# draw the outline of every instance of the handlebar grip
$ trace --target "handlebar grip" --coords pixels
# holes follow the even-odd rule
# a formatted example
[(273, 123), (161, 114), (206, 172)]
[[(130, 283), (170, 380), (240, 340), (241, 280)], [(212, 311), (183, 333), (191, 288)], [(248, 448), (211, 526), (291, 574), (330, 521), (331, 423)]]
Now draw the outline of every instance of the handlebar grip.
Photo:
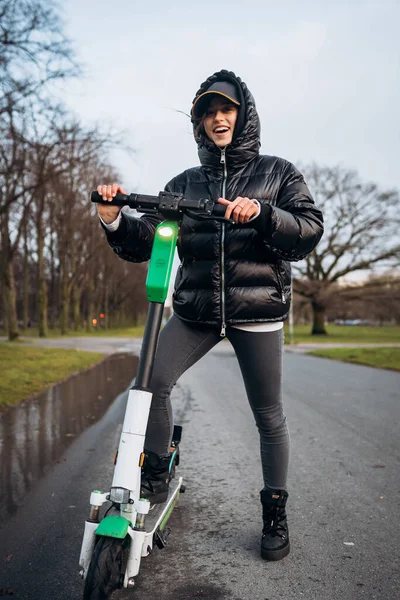
[(112, 201), (104, 201), (101, 195), (96, 191), (92, 191), (91, 194), (91, 202), (109, 205), (120, 206), (128, 205), (129, 195), (125, 194), (118, 194), (114, 197)]
[(215, 216), (224, 217), (227, 207), (226, 205), (218, 204), (220, 203), (215, 203), (215, 204), (212, 211), (213, 216)]

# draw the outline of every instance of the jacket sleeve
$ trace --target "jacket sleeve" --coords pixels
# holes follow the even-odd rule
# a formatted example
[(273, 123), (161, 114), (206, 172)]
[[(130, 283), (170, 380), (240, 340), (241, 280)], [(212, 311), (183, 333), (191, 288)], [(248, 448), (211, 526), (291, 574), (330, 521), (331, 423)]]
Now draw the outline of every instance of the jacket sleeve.
[[(123, 259), (132, 262), (145, 262), (150, 259), (156, 226), (165, 219), (160, 215), (144, 215), (139, 218), (136, 218), (125, 213), (121, 213), (121, 222), (117, 230), (114, 232), (109, 231), (102, 225), (103, 230), (105, 231), (108, 243), (116, 254)], [(165, 191), (172, 191), (172, 182), (165, 187)]]
[(323, 235), (323, 217), (322, 213), (315, 204), (310, 192), (301, 173), (289, 162), (284, 172), (282, 182), (277, 197), (276, 206), (260, 199), (261, 211), (259, 216), (253, 223), (254, 228), (261, 233), (268, 248), (281, 259), (291, 261), (299, 261), (306, 257), (317, 245)]

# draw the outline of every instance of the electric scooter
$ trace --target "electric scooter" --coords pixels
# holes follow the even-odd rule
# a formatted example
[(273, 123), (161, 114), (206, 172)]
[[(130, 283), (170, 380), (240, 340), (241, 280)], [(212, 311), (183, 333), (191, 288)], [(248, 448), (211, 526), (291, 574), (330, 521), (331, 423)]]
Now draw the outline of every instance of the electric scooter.
[[(152, 397), (150, 385), (152, 371), (179, 230), (179, 225), (184, 214), (194, 218), (227, 221), (224, 217), (226, 207), (206, 198), (195, 200), (186, 199), (180, 194), (161, 192), (156, 196), (133, 194), (119, 194), (110, 202), (105, 202), (97, 192), (92, 192), (91, 201), (121, 206), (126, 205), (142, 213), (158, 214), (165, 218), (156, 228), (146, 283), (146, 292), (149, 305), (138, 368), (134, 384), (129, 392), (120, 440), (114, 463), (114, 472), (110, 491), (94, 490), (90, 496), (90, 511), (85, 526), (79, 562), (81, 577), (85, 580), (83, 600), (108, 600), (116, 589), (134, 587), (142, 559), (150, 554), (155, 546), (165, 548), (168, 530), (167, 523), (180, 496), (185, 490), (182, 477), (177, 477), (175, 472), (179, 462), (179, 446), (182, 428), (175, 425), (171, 447), (169, 498), (162, 504), (150, 505), (149, 501), (140, 497), (142, 467), (145, 459), (144, 443)], [(101, 518), (100, 513), (105, 503), (107, 509)]]

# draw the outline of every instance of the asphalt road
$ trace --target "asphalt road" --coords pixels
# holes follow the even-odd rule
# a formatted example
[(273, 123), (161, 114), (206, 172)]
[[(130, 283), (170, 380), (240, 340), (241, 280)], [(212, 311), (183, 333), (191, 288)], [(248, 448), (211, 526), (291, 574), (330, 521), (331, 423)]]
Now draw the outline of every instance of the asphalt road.
[[(67, 336), (69, 337), (51, 338), (27, 338), (21, 337), (20, 340), (25, 342), (30, 345), (41, 346), (39, 347), (72, 349), (96, 352), (101, 352), (108, 354), (119, 352), (130, 352), (139, 355), (142, 342), (142, 338), (131, 338), (100, 336)], [(286, 344), (284, 349), (288, 352), (294, 352), (303, 354), (316, 349), (349, 347), (353, 348), (358, 347), (400, 347), (400, 343), (396, 342), (388, 343), (337, 343), (306, 343)], [(0, 342), (6, 341), (6, 337), (0, 335)]]
[[(177, 421), (184, 425), (180, 472), (185, 478), (187, 489), (170, 521), (172, 529), (167, 548), (144, 559), (135, 590), (121, 590), (114, 595), (115, 600), (299, 600), (375, 599), (396, 600), (400, 597), (400, 488), (399, 465), (400, 373), (347, 364), (304, 355), (285, 353), (284, 400), (291, 433), (292, 455), (290, 472), (288, 508), (292, 553), (279, 563), (268, 563), (260, 559), (261, 510), (258, 498), (261, 481), (257, 433), (246, 399), (236, 360), (229, 344), (223, 343), (184, 375), (174, 392)], [(82, 530), (91, 488), (106, 489), (111, 479), (113, 453), (117, 444), (126, 396), (121, 395), (103, 418), (70, 446), (61, 463), (54, 468), (27, 499), (24, 507), (0, 529), (0, 590), (19, 600), (77, 600), (82, 597), (82, 584), (77, 575)]]

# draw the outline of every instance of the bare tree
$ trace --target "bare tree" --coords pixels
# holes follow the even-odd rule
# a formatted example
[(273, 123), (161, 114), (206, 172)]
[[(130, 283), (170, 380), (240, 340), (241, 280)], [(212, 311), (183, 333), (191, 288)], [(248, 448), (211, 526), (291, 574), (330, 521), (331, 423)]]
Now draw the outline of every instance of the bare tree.
[[(69, 328), (69, 319), (71, 304), (73, 309), (74, 328), (78, 328), (80, 323), (80, 309), (83, 287), (89, 280), (92, 286), (91, 269), (88, 270), (88, 264), (96, 251), (91, 239), (91, 231), (93, 216), (89, 217), (90, 206), (88, 188), (99, 163), (99, 156), (107, 153), (110, 145), (119, 143), (116, 134), (102, 133), (99, 128), (85, 129), (76, 121), (67, 126), (59, 130), (59, 138), (63, 141), (60, 162), (64, 170), (60, 173), (53, 187), (53, 209), (60, 276), (60, 293), (61, 333), (66, 333)], [(113, 180), (120, 178), (110, 166), (106, 164), (106, 172), (113, 176)]]
[[(13, 257), (18, 246), (26, 214), (27, 195), (34, 190), (36, 184), (28, 179), (26, 167), (27, 156), (28, 122), (32, 113), (31, 107), (27, 112), (27, 102), (39, 113), (45, 96), (49, 91), (49, 82), (79, 74), (70, 43), (63, 34), (60, 21), (53, 4), (45, 0), (0, 0), (0, 207), (0, 280), (3, 290), (3, 303), (5, 310), (9, 338), (13, 339), (18, 336), (18, 327), (16, 307), (15, 281), (13, 270)], [(15, 223), (17, 210), (23, 210), (13, 235), (10, 229), (10, 224)]]
[[(13, 111), (11, 109), (0, 117), (0, 134), (1, 138), (0, 147), (0, 281), (3, 291), (3, 298), (9, 338), (14, 340), (18, 335), (18, 327), (16, 307), (15, 279), (13, 269), (13, 257), (18, 246), (26, 211), (26, 199), (23, 194), (24, 189), (28, 190), (26, 166), (27, 155), (25, 146), (21, 138), (20, 132), (15, 125)], [(12, 232), (12, 227), (19, 218), (19, 224)], [(26, 128), (25, 118), (21, 122), (21, 127)]]
[(360, 320), (368, 322), (381, 324), (385, 323), (400, 324), (400, 273), (394, 269), (387, 272), (378, 274), (370, 274), (367, 280), (356, 282), (349, 282), (345, 285), (338, 285), (327, 312), (331, 320)]
[[(142, 281), (145, 268), (141, 265), (124, 265), (106, 246), (98, 220), (88, 200), (88, 191), (96, 186), (99, 180), (120, 180), (107, 159), (108, 150), (115, 145), (131, 152), (127, 145), (122, 145), (120, 135), (97, 126), (85, 128), (52, 100), (52, 83), (79, 74), (71, 45), (63, 34), (55, 3), (50, 0), (0, 0), (0, 317), (6, 326), (10, 340), (18, 336), (17, 305), (25, 328), (32, 315), (37, 314), (40, 335), (46, 335), (48, 315), (54, 327), (57, 323), (65, 333), (73, 320), (75, 329), (80, 327), (85, 318), (88, 328), (99, 311), (116, 324), (117, 319), (135, 319), (142, 310), (142, 302), (136, 289), (136, 279)], [(133, 280), (128, 277), (128, 273), (138, 272)], [(102, 252), (105, 257), (97, 260)]]
[(314, 164), (302, 169), (317, 204), (324, 213), (325, 225), (325, 234), (316, 249), (303, 261), (294, 266), (294, 291), (311, 301), (313, 312), (312, 334), (326, 334), (325, 324), (325, 313), (335, 291), (335, 284), (346, 275), (372, 269), (376, 264), (381, 267), (390, 265), (400, 257), (400, 246), (398, 232), (400, 222), (398, 212), (399, 195), (397, 190), (381, 191), (375, 183), (362, 183), (356, 172), (339, 167), (321, 167)]
[(26, 99), (34, 94), (36, 98), (46, 91), (49, 83), (56, 80), (65, 79), (78, 75), (80, 70), (75, 57), (70, 41), (65, 37), (55, 3), (50, 0), (0, 0), (0, 115), (11, 105), (17, 110), (21, 110)]

